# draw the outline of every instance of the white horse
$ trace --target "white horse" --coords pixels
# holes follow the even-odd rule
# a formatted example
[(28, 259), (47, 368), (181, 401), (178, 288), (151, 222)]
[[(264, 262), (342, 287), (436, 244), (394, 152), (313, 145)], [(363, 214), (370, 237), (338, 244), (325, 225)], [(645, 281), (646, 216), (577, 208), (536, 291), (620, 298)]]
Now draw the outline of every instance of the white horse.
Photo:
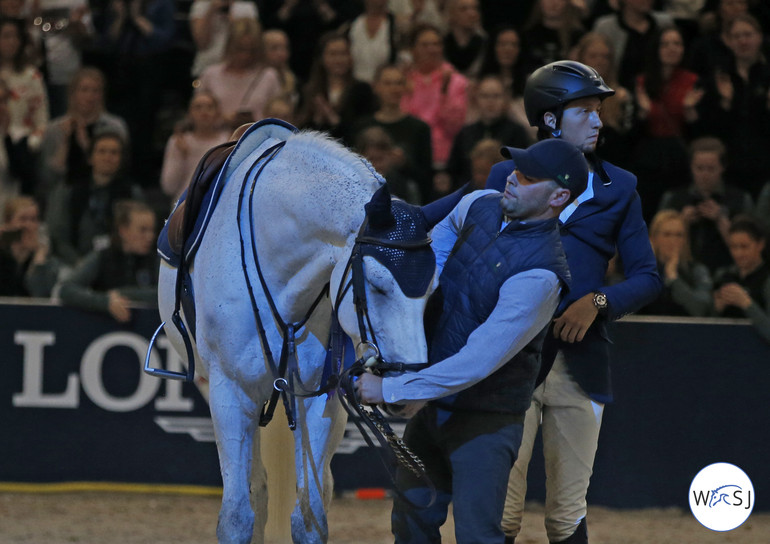
[[(297, 134), (276, 125), (245, 132), (219, 176), (227, 182), (190, 269), (196, 309), (194, 350), (199, 369), (210, 383), (210, 404), (219, 455), (224, 494), (216, 532), (220, 543), (249, 543), (256, 519), (248, 498), (253, 453), (256, 470), (260, 464), (259, 449), (252, 448), (261, 409), (273, 390), (274, 375), (266, 361), (267, 349), (277, 361), (283, 340), (279, 321), (292, 324), (303, 319), (328, 283), (330, 290), (296, 334), (296, 346), (303, 391), (315, 391), (320, 385), (334, 302), (341, 282), (351, 275), (345, 270), (365, 215), (365, 206), (384, 181), (367, 162), (323, 135), (307, 132)], [(291, 520), (292, 541), (306, 543), (327, 542), (328, 532), (325, 510), (330, 500), (332, 491), (325, 481), (331, 458), (343, 434), (345, 418), (336, 397), (320, 396), (296, 399), (295, 457), (297, 498)], [(416, 296), (406, 296), (388, 267), (370, 255), (363, 258), (369, 320), (383, 359), (411, 364), (428, 360), (422, 322), (425, 303), (434, 282), (435, 261), (428, 273), (430, 286)], [(159, 305), (167, 336), (183, 358), (186, 352), (181, 335), (171, 323), (177, 270), (164, 263), (160, 270)], [(350, 288), (338, 307), (339, 323), (356, 344), (361, 338)], [(262, 275), (279, 317), (274, 316), (259, 281), (250, 243), (253, 237)], [(271, 161), (253, 166), (262, 151), (284, 139), (286, 143)], [(269, 345), (262, 345), (249, 293), (251, 287)], [(242, 240), (245, 245), (246, 265), (242, 270)]]

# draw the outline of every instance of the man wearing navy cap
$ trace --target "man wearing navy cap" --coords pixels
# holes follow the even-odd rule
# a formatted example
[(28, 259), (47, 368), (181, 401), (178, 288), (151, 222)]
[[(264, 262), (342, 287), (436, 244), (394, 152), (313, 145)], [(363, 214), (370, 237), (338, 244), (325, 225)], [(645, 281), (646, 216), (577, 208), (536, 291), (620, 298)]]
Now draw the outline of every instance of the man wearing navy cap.
[(446, 519), (448, 506), (452, 501), (457, 543), (500, 544), (504, 539), (501, 523), (508, 474), (515, 461), (522, 434), (524, 414), (529, 406), (540, 365), (540, 353), (546, 329), (561, 298), (569, 287), (570, 277), (560, 239), (557, 216), (586, 186), (589, 170), (582, 154), (573, 145), (557, 139), (536, 143), (528, 149), (504, 148), (500, 152), (514, 161), (503, 194), (489, 189), (468, 194), (432, 232), (439, 286), (428, 304), (438, 310), (427, 328), (430, 366), (422, 370), (381, 378), (366, 373), (358, 379), (357, 390), (363, 403), (392, 403), (420, 409), (407, 425), (403, 440), (422, 461), (438, 493), (435, 502), (425, 509), (413, 507), (429, 503), (430, 493), (424, 482), (405, 469), (398, 468), (397, 485), (411, 503), (399, 497), (394, 499), (392, 526), (396, 544), (440, 542), (439, 529)]

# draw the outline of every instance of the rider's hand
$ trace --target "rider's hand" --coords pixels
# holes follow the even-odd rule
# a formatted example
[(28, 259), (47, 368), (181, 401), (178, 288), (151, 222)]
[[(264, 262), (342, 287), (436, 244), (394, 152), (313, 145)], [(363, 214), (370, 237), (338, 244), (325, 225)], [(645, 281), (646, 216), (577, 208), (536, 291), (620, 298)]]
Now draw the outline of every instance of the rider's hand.
[(572, 343), (582, 341), (586, 333), (598, 314), (598, 311), (593, 302), (593, 293), (589, 293), (575, 301), (565, 310), (563, 314), (554, 320), (554, 336), (566, 342)]
[(355, 383), (356, 392), (361, 402), (365, 404), (379, 404), (384, 402), (382, 390), (382, 378), (366, 372), (359, 376)]

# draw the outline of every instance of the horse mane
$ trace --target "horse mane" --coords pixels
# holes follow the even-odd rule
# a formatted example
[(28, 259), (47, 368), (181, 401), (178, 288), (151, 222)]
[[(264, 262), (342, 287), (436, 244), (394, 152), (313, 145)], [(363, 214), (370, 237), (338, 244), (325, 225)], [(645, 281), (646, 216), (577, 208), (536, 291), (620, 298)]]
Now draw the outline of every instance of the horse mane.
[(374, 177), (381, 185), (385, 183), (385, 179), (378, 173), (367, 159), (342, 144), (325, 133), (312, 130), (303, 130), (287, 138), (287, 145), (306, 147), (307, 152), (311, 154), (323, 154), (323, 160), (331, 160), (335, 163), (334, 168), (340, 168), (350, 177), (363, 181)]

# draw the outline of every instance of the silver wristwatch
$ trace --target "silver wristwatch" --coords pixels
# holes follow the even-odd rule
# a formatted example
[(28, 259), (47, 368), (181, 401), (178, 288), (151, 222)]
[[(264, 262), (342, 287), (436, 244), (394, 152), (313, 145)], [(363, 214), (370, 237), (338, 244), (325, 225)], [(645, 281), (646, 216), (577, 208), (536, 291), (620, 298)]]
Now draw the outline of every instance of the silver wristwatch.
[(593, 303), (596, 308), (600, 314), (605, 314), (608, 309), (608, 301), (607, 297), (604, 293), (600, 292), (595, 292), (593, 295)]

